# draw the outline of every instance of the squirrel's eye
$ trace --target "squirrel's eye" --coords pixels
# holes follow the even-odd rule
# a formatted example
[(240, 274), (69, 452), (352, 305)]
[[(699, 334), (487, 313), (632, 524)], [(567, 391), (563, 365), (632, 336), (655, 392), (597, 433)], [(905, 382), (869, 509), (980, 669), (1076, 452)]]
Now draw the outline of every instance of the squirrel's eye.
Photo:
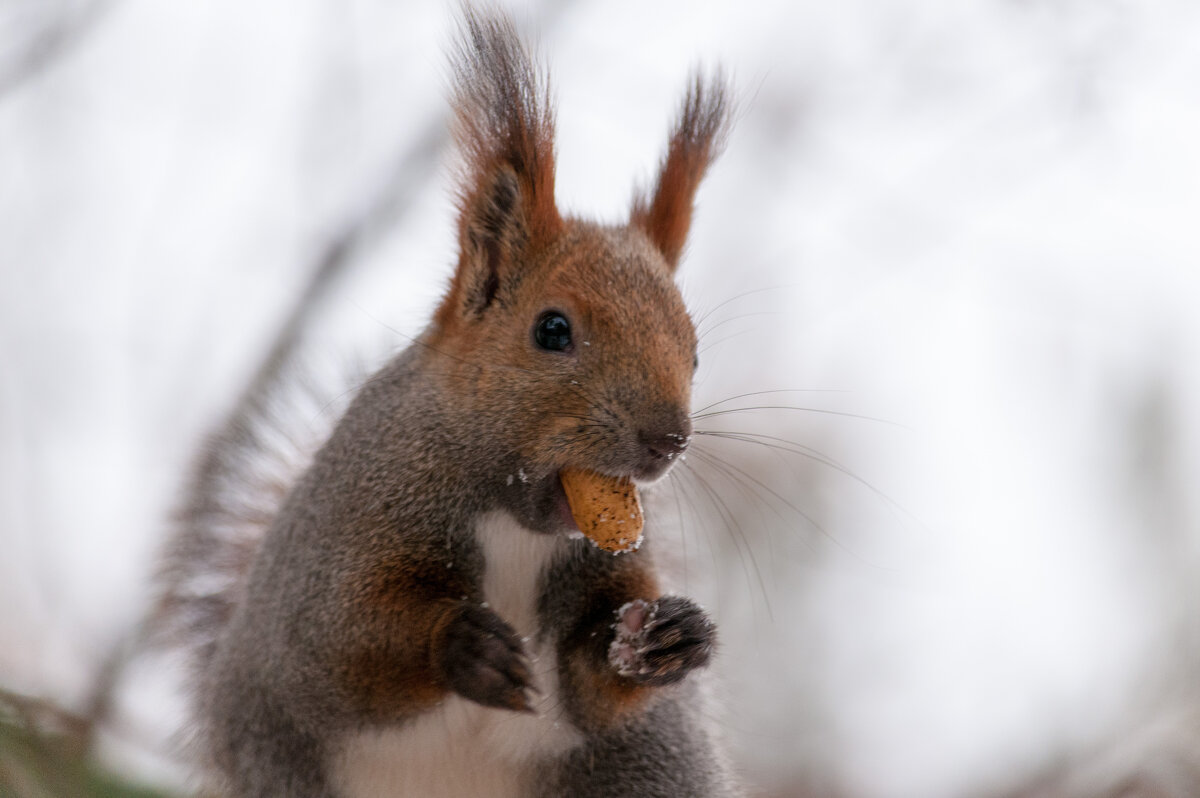
[(543, 349), (553, 351), (567, 351), (571, 345), (571, 334), (569, 322), (562, 314), (554, 311), (550, 311), (543, 314), (539, 319), (534, 329), (534, 339), (538, 346)]

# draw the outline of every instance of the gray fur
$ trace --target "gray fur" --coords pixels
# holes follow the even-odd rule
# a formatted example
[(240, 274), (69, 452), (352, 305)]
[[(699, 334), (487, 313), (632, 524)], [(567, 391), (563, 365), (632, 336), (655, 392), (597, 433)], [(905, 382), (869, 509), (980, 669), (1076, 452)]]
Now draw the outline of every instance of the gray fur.
[(684, 796), (703, 796), (707, 798), (734, 798), (742, 794), (732, 784), (727, 767), (717, 750), (708, 722), (697, 709), (705, 703), (695, 685), (687, 684), (680, 687), (668, 698), (659, 702), (644, 715), (618, 732), (594, 736), (562, 760), (551, 763), (535, 798), (680, 798)]

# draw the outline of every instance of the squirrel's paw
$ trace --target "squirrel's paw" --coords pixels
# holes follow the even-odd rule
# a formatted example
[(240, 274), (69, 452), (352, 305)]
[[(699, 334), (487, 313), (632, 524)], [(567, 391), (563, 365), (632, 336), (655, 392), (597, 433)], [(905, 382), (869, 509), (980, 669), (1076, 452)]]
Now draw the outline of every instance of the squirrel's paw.
[(624, 605), (617, 612), (617, 621), (613, 627), (615, 635), (608, 652), (609, 661), (619, 674), (646, 685), (665, 685), (679, 681), (695, 668), (703, 666), (709, 661), (716, 639), (715, 626), (700, 607), (686, 597), (666, 596), (655, 601), (635, 600)]
[(531, 683), (532, 674), (521, 642), (511, 627), (490, 609), (475, 604), (465, 604), (447, 628), (441, 666), (451, 689), (460, 695), (482, 705), (533, 713), (530, 692), (536, 692)]

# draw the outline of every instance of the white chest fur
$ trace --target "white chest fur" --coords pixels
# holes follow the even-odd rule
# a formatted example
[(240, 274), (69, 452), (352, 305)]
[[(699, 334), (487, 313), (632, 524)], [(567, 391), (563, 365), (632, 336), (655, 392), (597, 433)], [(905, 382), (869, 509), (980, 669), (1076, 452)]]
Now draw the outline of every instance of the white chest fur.
[(529, 765), (537, 757), (563, 752), (578, 744), (580, 737), (561, 715), (553, 640), (538, 640), (537, 604), (543, 572), (565, 542), (561, 537), (532, 533), (503, 512), (483, 516), (475, 532), (484, 556), (483, 592), (487, 605), (523, 637), (531, 661), (536, 688), (541, 692), (533, 715), (486, 708), (457, 696), (450, 696), (435, 709), (398, 728), (358, 733), (347, 742), (336, 766), (342, 793), (349, 798), (444, 798), (476, 795), (480, 798), (515, 798), (528, 792)]

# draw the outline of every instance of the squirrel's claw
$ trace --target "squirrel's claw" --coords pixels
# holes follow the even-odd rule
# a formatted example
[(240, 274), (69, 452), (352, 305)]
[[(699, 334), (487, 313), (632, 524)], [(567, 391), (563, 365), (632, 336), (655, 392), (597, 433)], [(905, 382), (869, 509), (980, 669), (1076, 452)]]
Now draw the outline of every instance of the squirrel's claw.
[(458, 614), (447, 627), (441, 660), (441, 666), (448, 686), (460, 695), (482, 705), (532, 713), (532, 703), (527, 694), (532, 688), (532, 672), (521, 642), (511, 627), (490, 609), (475, 604), (463, 603)]

